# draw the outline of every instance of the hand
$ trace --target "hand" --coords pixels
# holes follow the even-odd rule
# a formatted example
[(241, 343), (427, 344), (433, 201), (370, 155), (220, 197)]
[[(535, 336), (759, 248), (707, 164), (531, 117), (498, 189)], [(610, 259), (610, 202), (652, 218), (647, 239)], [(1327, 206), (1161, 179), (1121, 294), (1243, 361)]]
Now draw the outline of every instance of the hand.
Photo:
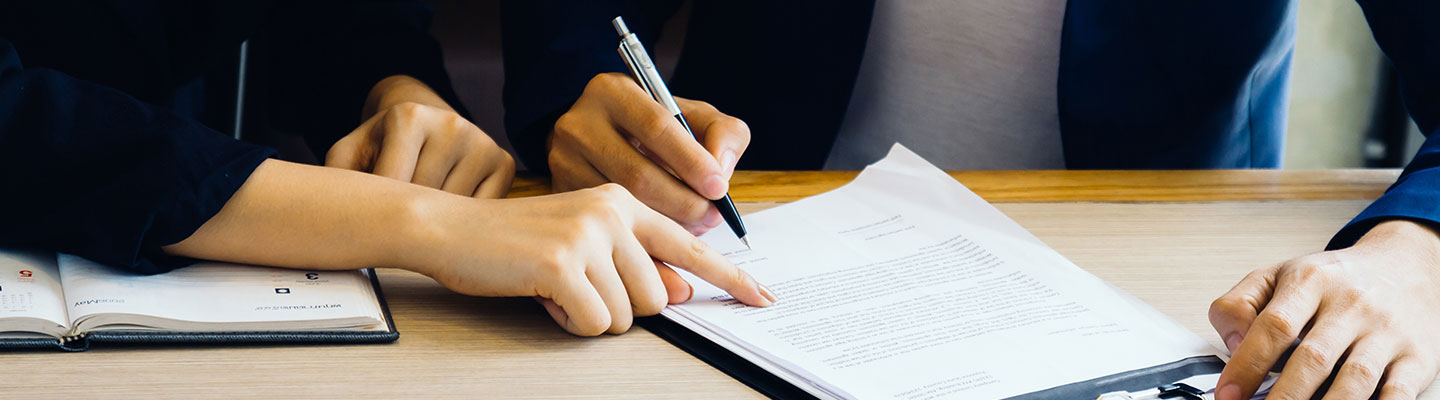
[(773, 294), (704, 243), (658, 213), (643, 206), (620, 187), (613, 184), (575, 192), (519, 199), (477, 200), (374, 175), (339, 169), (265, 160), (217, 213), (185, 240), (163, 247), (167, 253), (186, 257), (292, 268), (338, 270), (385, 266), (397, 267), (425, 274), (458, 293), (488, 296), (533, 296), (541, 298), (550, 314), (568, 331), (581, 335), (626, 332), (633, 316), (657, 314), (666, 303), (681, 303), (694, 295), (690, 285), (657, 259), (687, 270), (725, 290), (747, 305), (768, 306), (775, 300)]
[(475, 208), (473, 202), (435, 209), (444, 210), (422, 220), (432, 221), (412, 260), (421, 260), (414, 268), (458, 293), (483, 296), (536, 296), (556, 322), (573, 334), (587, 336), (628, 331), (634, 316), (657, 315), (666, 304), (688, 301), (694, 290), (662, 261), (689, 271), (723, 289), (745, 304), (764, 307), (773, 304), (774, 295), (707, 245), (672, 222), (637, 201), (618, 185), (608, 184), (596, 188), (541, 197), (488, 201)]
[(599, 75), (592, 79), (577, 102), (557, 120), (551, 135), (548, 160), (555, 192), (560, 192), (595, 186), (608, 182), (620, 183), (641, 201), (674, 220), (695, 234), (703, 233), (723, 222), (718, 210), (709, 203), (725, 195), (737, 161), (748, 146), (751, 134), (744, 122), (720, 112), (707, 103), (675, 98), (694, 133), (693, 138), (670, 113), (645, 92), (627, 74), (609, 73)]
[(412, 78), (397, 76), (381, 82), (371, 92), (371, 104), (367, 106), (367, 114), (373, 114), (364, 123), (332, 146), (326, 157), (326, 166), (357, 170), (458, 194), (480, 198), (501, 198), (507, 194), (513, 180), (515, 169), (513, 158), (496, 144), (487, 134), (455, 112), (427, 87)]
[(1210, 309), (1210, 320), (1233, 354), (1219, 381), (1218, 400), (1248, 399), (1284, 352), (1299, 341), (1268, 397), (1272, 399), (1308, 399), (1333, 374), (1334, 380), (1323, 399), (1366, 399), (1378, 392), (1380, 399), (1413, 399), (1434, 380), (1440, 360), (1440, 244), (1440, 236), (1427, 227), (1409, 221), (1399, 220), (1380, 223), (1351, 248), (1314, 254), (1252, 272), (1225, 295), (1214, 301)]

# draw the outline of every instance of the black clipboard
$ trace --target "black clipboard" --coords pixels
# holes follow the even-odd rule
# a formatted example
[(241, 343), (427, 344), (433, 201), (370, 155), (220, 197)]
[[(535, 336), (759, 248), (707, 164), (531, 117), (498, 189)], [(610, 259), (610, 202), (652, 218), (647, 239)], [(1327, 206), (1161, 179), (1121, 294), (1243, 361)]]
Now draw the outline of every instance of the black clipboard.
[[(764, 395), (774, 399), (818, 399), (809, 393), (685, 327), (663, 316), (637, 318), (638, 325)], [(1196, 356), (1169, 363), (1127, 371), (1012, 397), (1004, 400), (1056, 400), (1093, 399), (1102, 393), (1118, 391), (1136, 391), (1168, 385), (1193, 376), (1217, 373), (1224, 369), (1225, 362), (1216, 356)]]

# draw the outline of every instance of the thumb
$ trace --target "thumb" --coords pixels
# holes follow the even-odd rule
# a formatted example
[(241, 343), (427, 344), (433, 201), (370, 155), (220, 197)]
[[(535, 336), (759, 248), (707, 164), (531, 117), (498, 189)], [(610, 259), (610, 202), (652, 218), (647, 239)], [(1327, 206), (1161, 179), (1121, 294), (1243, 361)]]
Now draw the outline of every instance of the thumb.
[(688, 282), (669, 266), (665, 265), (656, 259), (654, 262), (661, 278), (661, 280), (666, 289), (669, 304), (678, 304), (683, 303), (691, 299), (694, 294), (694, 289)]
[(1233, 353), (1237, 349), (1257, 316), (1269, 301), (1275, 289), (1276, 275), (1280, 265), (1254, 270), (1233, 287), (1230, 291), (1213, 301), (1210, 307), (1208, 316), (1212, 326), (1224, 341), (1228, 350)]

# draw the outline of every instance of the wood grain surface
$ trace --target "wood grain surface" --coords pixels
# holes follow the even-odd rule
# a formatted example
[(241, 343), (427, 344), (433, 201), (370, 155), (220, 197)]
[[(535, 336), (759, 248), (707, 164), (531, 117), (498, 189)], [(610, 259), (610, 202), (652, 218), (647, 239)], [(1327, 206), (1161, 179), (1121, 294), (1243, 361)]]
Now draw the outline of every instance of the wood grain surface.
[[(1117, 202), (1224, 201), (1338, 200), (1375, 199), (1399, 176), (1399, 169), (1352, 169), (1348, 170), (1272, 170), (1088, 171), (949, 171), (950, 175), (990, 202), (1059, 202), (1082, 201)], [(858, 171), (738, 171), (732, 179), (730, 194), (735, 202), (776, 202), (791, 201), (834, 189), (854, 179)], [(511, 197), (543, 195), (550, 192), (548, 178), (531, 174), (518, 177), (512, 190)]]
[[(566, 334), (530, 299), (488, 299), (455, 295), (422, 276), (399, 270), (381, 270), (381, 280), (402, 336), (398, 343), (383, 345), (98, 348), (84, 353), (29, 352), (0, 354), (0, 379), (8, 383), (0, 398), (258, 398), (568, 398), (591, 399), (642, 398), (758, 398), (758, 393), (639, 328), (620, 336), (581, 338)], [(1041, 172), (954, 173), (986, 197), (1008, 201), (996, 206), (1081, 267), (1145, 301), (1219, 347), (1220, 341), (1206, 320), (1207, 305), (1250, 270), (1321, 249), (1329, 237), (1393, 179), (1394, 171), (1287, 171), (1149, 172)], [(840, 173), (743, 173), (733, 192), (746, 213), (838, 186), (851, 176)], [(544, 183), (531, 179), (517, 182), (518, 194), (539, 194)], [(1421, 397), (1437, 400), (1436, 390)]]

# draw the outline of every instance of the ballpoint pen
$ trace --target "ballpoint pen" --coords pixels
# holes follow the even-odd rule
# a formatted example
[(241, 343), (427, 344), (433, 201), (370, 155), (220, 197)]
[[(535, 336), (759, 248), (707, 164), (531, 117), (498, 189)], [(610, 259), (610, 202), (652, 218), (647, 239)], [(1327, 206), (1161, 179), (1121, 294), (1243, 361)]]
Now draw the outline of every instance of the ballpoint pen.
[[(657, 69), (649, 57), (643, 46), (635, 35), (628, 30), (622, 18), (618, 16), (611, 21), (621, 38), (618, 50), (639, 86), (651, 95), (653, 99), (664, 106), (679, 122), (693, 138), (694, 134), (684, 117), (678, 105), (663, 82)], [(750, 248), (745, 227), (729, 195), (725, 194), (722, 198), (712, 201), (727, 224), (746, 247)]]

